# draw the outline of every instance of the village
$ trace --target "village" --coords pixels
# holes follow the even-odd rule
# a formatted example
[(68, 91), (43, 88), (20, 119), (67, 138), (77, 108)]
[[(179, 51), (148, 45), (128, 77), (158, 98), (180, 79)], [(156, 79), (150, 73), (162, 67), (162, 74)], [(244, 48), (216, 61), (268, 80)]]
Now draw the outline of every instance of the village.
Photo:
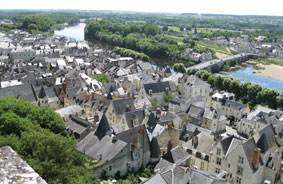
[[(131, 171), (137, 171), (149, 165), (153, 165), (155, 174), (150, 178), (141, 178), (141, 183), (148, 184), (158, 183), (163, 184), (208, 183), (235, 184), (280, 183), (283, 139), (283, 111), (257, 106), (254, 111), (247, 105), (236, 102), (235, 94), (224, 91), (213, 90), (208, 83), (195, 76), (175, 72), (169, 67), (162, 68), (130, 57), (122, 57), (109, 50), (104, 49), (97, 46), (89, 46), (87, 42), (77, 41), (56, 35), (39, 34), (35, 35), (19, 30), (15, 30), (10, 34), (0, 33), (0, 98), (11, 97), (22, 98), (37, 106), (48, 106), (52, 108), (64, 119), (67, 132), (78, 140), (77, 151), (101, 163), (98, 167), (94, 169), (93, 174), (99, 177), (107, 175), (114, 177), (125, 176)], [(110, 79), (104, 83), (98, 80), (100, 75)], [(282, 57), (282, 51), (272, 54)]]

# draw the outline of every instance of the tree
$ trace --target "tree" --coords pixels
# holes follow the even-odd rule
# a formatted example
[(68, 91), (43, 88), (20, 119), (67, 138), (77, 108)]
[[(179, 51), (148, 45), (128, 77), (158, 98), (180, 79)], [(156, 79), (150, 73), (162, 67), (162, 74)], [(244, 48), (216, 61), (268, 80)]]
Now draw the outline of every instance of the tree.
[(27, 28), (29, 31), (30, 32), (34, 31), (38, 31), (38, 26), (35, 24), (29, 24)]
[(174, 93), (169, 93), (164, 96), (164, 101), (168, 103), (169, 103), (170, 100), (174, 98), (175, 98), (175, 97)]
[(231, 71), (231, 69), (229, 65), (229, 62), (226, 62), (223, 66), (222, 70), (224, 71), (228, 71), (226, 72)]
[[(85, 167), (85, 165), (89, 160), (88, 156), (83, 155), (76, 151), (76, 146), (77, 142), (72, 138), (63, 133), (65, 132), (65, 124), (60, 116), (48, 107), (43, 108), (35, 106), (20, 98), (18, 99), (10, 97), (8, 98), (0, 98), (0, 147), (9, 145), (44, 179), (49, 183), (53, 184), (58, 183), (99, 183), (99, 180), (93, 175), (92, 170)], [(64, 130), (60, 129), (62, 123)]]
[(192, 68), (188, 70), (187, 73), (189, 75), (193, 75), (201, 69), (196, 68)]
[(146, 35), (149, 35), (154, 36), (158, 34), (158, 27), (154, 25), (148, 24), (147, 23), (144, 27), (144, 31)]
[(96, 80), (101, 82), (105, 84), (105, 83), (109, 83), (110, 81), (109, 77), (107, 76), (109, 75), (103, 74), (99, 74), (99, 75), (96, 79)]
[(162, 30), (164, 31), (168, 31), (168, 26), (166, 25), (167, 26), (163, 26)]
[(276, 101), (277, 107), (281, 107), (279, 108), (283, 109), (283, 92), (279, 92), (281, 93), (276, 97)]
[(172, 67), (175, 72), (185, 73), (186, 72), (186, 68), (184, 64), (182, 63), (176, 63), (172, 66), (174, 67)]
[[(22, 28), (24, 29), (28, 29), (31, 24), (32, 24), (36, 25), (39, 31), (43, 31), (45, 32), (49, 30), (55, 23), (48, 15), (38, 14), (34, 15), (29, 15), (24, 17), (22, 23)], [(35, 28), (35, 26), (31, 26), (34, 28)]]
[(0, 135), (14, 134), (18, 136), (20, 136), (22, 130), (24, 130), (24, 121), (22, 121), (18, 115), (12, 112), (7, 112), (2, 114), (1, 113), (0, 120)]

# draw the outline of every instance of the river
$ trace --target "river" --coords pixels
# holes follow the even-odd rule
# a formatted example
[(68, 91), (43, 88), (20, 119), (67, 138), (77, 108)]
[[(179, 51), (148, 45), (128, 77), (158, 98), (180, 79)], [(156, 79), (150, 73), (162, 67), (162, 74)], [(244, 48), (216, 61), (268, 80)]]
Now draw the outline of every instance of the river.
[[(257, 75), (253, 74), (253, 70), (254, 72), (255, 70), (252, 65), (248, 65), (247, 67), (243, 67), (239, 70), (226, 73), (224, 74), (235, 78), (236, 78), (243, 82), (247, 81), (256, 83), (260, 85), (264, 88), (271, 88), (276, 89), (280, 91), (283, 91), (283, 81), (267, 77)], [(83, 41), (84, 39), (84, 28), (86, 24), (85, 23), (81, 23), (79, 24), (74, 26), (63, 28), (65, 29), (55, 31), (55, 34), (58, 35), (65, 36), (69, 38), (72, 38), (78, 41)], [(163, 65), (165, 66), (162, 62), (158, 60), (152, 62), (155, 63), (159, 65)]]
[(280, 91), (283, 91), (283, 81), (267, 77), (254, 74), (253, 73), (255, 70), (253, 66), (254, 65), (248, 65), (245, 67), (243, 67), (238, 70), (229, 72), (227, 73), (225, 72), (224, 74), (238, 79), (242, 82), (251, 82), (256, 83), (260, 85), (264, 88), (276, 89)]
[(66, 28), (59, 30), (57, 30), (53, 33), (56, 35), (64, 36), (70, 38), (72, 38), (78, 41), (83, 41), (84, 39), (84, 29), (86, 25), (85, 23), (80, 23), (74, 26), (68, 27), (64, 27)]

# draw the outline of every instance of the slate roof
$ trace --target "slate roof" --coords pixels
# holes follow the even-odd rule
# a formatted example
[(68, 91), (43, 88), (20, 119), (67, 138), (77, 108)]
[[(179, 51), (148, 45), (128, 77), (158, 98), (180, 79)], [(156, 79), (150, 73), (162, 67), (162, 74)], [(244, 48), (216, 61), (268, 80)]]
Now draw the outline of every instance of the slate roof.
[(103, 114), (99, 124), (95, 132), (95, 135), (100, 139), (101, 139), (105, 136), (111, 133), (111, 128), (107, 119), (105, 115), (106, 114)]
[(178, 146), (172, 149), (164, 155), (163, 154), (163, 159), (165, 159), (170, 162), (173, 163), (180, 163), (178, 162), (182, 161), (190, 156), (189, 153), (186, 152), (182, 147)]
[(147, 124), (150, 128), (154, 129), (154, 128), (157, 124), (157, 120), (155, 114), (152, 112), (151, 112), (148, 119)]
[(140, 110), (136, 110), (128, 112), (125, 113), (125, 117), (128, 125), (128, 127), (132, 128), (132, 124), (131, 121), (133, 118), (135, 125), (133, 126), (137, 125), (140, 125), (143, 121), (145, 117), (145, 113), (144, 109), (138, 109)]
[(71, 131), (76, 133), (80, 135), (85, 131), (86, 131), (86, 130), (88, 126), (86, 126), (82, 124), (78, 123), (75, 121), (71, 119), (68, 120), (68, 122), (67, 120), (65, 124), (66, 126), (67, 131), (68, 129), (71, 130)]
[(207, 154), (208, 155), (214, 149), (216, 145), (216, 141), (214, 140), (214, 136), (205, 132), (202, 132), (196, 136), (198, 136), (198, 143), (196, 148), (194, 148), (193, 139), (190, 140), (183, 144), (183, 147), (187, 147), (189, 149), (196, 149), (198, 152)]
[(31, 102), (37, 102), (36, 97), (33, 91), (32, 85), (30, 84), (25, 84), (21, 85), (13, 86), (5, 88), (0, 88), (0, 98), (9, 97), (9, 96), (18, 97), (22, 97), (22, 98)]
[(194, 86), (209, 86), (209, 84), (196, 76), (192, 75), (188, 78), (187, 77), (186, 85), (191, 87)]
[(146, 62), (142, 62), (138, 64), (138, 65), (141, 70), (153, 69), (152, 65), (150, 63)]
[(80, 90), (80, 87), (76, 87), (72, 88), (67, 88), (66, 91), (67, 95), (68, 93), (69, 98), (71, 98), (75, 96)]
[[(115, 137), (120, 140), (132, 145), (137, 146), (138, 146), (138, 136), (141, 134), (143, 135), (144, 151), (144, 153), (150, 152), (150, 143), (145, 126), (146, 125), (141, 125), (127, 130), (123, 132), (116, 134)], [(143, 133), (139, 133), (142, 131)]]
[(171, 98), (170, 103), (177, 105), (185, 104), (186, 101), (183, 99), (176, 97), (172, 99)]
[(161, 174), (157, 173), (157, 174), (153, 176), (146, 181), (141, 184), (168, 184), (164, 178), (163, 178)]
[(93, 133), (95, 132), (91, 132), (82, 140), (78, 143), (77, 148), (78, 151), (89, 156), (90, 157), (100, 161), (108, 160), (109, 161), (115, 157), (118, 153), (128, 145), (124, 142), (119, 140), (112, 140), (114, 139), (108, 136), (104, 136), (102, 139), (98, 139), (98, 137)]
[(222, 121), (226, 119), (226, 117), (222, 114), (222, 110), (218, 109), (214, 110), (216, 109), (205, 108), (205, 110), (203, 116), (205, 118), (211, 120), (215, 119), (219, 117), (219, 120)]
[(129, 106), (131, 111), (135, 110), (134, 101), (132, 98), (130, 98), (126, 99), (116, 100), (112, 101), (113, 107), (116, 115), (121, 115), (125, 113), (126, 111), (126, 107)]
[(45, 90), (43, 86), (41, 86), (40, 93), (39, 91), (38, 98), (45, 99), (43, 98), (48, 98), (48, 97)]
[[(254, 171), (255, 171), (254, 166), (253, 168), (253, 163), (254, 151), (257, 147), (257, 146), (253, 138), (250, 139), (246, 141), (246, 142), (242, 144), (243, 149), (249, 164), (251, 170)], [(260, 165), (262, 165), (263, 164), (261, 158), (260, 159)]]
[(200, 107), (193, 105), (191, 105), (189, 109), (187, 111), (188, 115), (194, 118), (199, 119), (200, 119), (200, 118), (203, 114), (204, 113), (204, 109)]
[(247, 107), (247, 105), (239, 103), (234, 101), (228, 100), (226, 100), (224, 106), (229, 107), (233, 109), (242, 111), (246, 109)]
[(205, 171), (197, 170), (192, 170), (191, 175), (190, 184), (212, 184), (220, 182), (221, 183), (226, 183), (225, 180), (225, 179), (218, 177), (215, 175), (211, 173)]
[(166, 88), (170, 89), (168, 90), (171, 91), (171, 89), (168, 81), (165, 82), (161, 82), (146, 84), (144, 84), (144, 88), (147, 94), (149, 94), (149, 90), (152, 90), (153, 95), (155, 93), (161, 93), (165, 92)]
[(153, 137), (150, 143), (151, 158), (159, 158), (161, 154), (160, 148), (158, 142), (157, 137)]
[(262, 153), (264, 153), (270, 149), (274, 146), (277, 146), (276, 142), (273, 128), (271, 124), (270, 124), (259, 131), (260, 138), (259, 139), (257, 142), (257, 147), (259, 147), (260, 148)]

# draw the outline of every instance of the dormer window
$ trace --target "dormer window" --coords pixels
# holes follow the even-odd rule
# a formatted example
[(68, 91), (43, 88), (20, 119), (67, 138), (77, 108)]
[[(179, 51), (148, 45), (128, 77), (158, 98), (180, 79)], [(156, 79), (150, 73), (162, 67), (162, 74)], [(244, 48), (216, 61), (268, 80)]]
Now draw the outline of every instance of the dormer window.
[(217, 155), (221, 155), (221, 149), (217, 148), (217, 152), (216, 153)]

